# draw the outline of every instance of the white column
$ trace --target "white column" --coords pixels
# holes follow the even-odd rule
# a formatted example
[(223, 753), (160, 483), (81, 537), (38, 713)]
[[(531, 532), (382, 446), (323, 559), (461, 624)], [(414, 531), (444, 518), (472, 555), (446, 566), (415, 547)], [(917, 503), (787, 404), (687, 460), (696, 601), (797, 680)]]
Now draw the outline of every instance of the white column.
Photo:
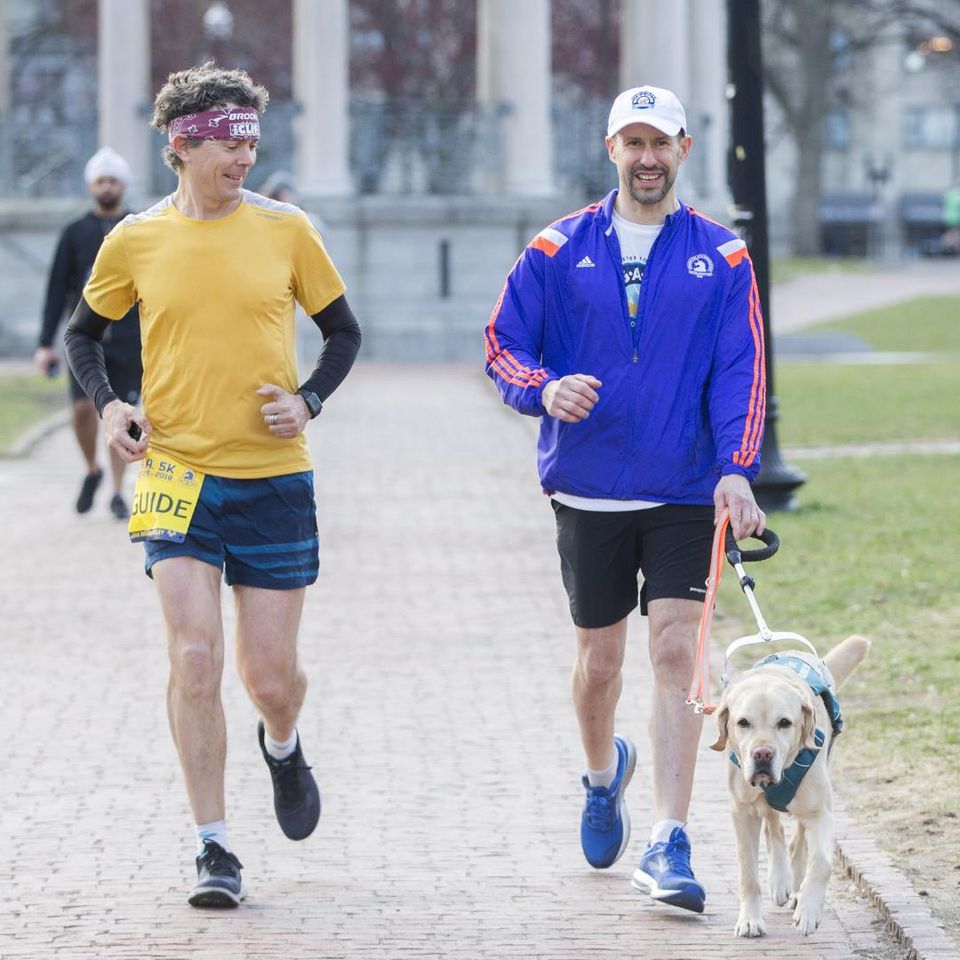
[(10, 42), (6, 4), (6, 0), (0, 0), (0, 116), (5, 116), (10, 106), (9, 50), (9, 42)]
[(98, 0), (98, 93), (99, 145), (110, 147), (125, 157), (131, 166), (133, 179), (131, 187), (134, 192), (143, 192), (150, 181), (150, 160), (151, 138), (149, 119), (142, 111), (150, 107), (150, 87), (149, 0)]
[(550, 49), (550, 0), (479, 0), (477, 34), (477, 100), (490, 116), (499, 116), (503, 161), (503, 189), (509, 194), (525, 196), (546, 196), (553, 193), (552, 150), (552, 127), (550, 109), (551, 64)]
[(726, 205), (728, 190), (726, 179), (726, 154), (728, 138), (728, 105), (725, 93), (727, 82), (726, 49), (726, 19), (725, 4), (719, 4), (714, 0), (689, 0), (690, 82), (689, 102), (685, 102), (690, 132), (694, 139), (694, 156), (699, 156), (697, 184), (700, 203), (710, 203), (711, 209)]
[(304, 196), (348, 196), (354, 192), (349, 170), (349, 86), (348, 81), (349, 29), (347, 0), (294, 0), (293, 36), (294, 97), (301, 109), (294, 119), (295, 154), (295, 174), (299, 191)]
[(689, 94), (688, 67), (691, 58), (688, 43), (688, 19), (687, 0), (622, 0), (620, 77), (622, 89), (645, 84), (671, 89), (685, 104)]

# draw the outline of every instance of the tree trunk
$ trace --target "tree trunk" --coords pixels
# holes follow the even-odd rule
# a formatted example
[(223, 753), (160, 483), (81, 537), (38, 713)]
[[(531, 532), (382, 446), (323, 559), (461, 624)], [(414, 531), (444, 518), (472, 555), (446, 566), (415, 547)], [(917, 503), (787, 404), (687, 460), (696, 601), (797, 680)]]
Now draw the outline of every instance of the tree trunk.
[(798, 53), (800, 60), (799, 81), (802, 85), (797, 102), (795, 136), (797, 159), (793, 214), (795, 254), (803, 256), (816, 256), (822, 252), (820, 220), (820, 206), (824, 144), (824, 122), (828, 101), (828, 87), (833, 71), (831, 44), (834, 0), (802, 0), (795, 4), (799, 42)]

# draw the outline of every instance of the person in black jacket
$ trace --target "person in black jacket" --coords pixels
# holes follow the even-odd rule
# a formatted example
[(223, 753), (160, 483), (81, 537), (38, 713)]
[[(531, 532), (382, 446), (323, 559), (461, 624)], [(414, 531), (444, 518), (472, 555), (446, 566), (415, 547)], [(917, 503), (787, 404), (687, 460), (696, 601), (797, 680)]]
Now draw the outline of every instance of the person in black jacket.
[[(50, 271), (38, 347), (34, 360), (44, 375), (55, 376), (60, 366), (60, 356), (53, 345), (61, 319), (76, 306), (105, 235), (130, 212), (123, 205), (124, 193), (130, 179), (130, 165), (118, 154), (106, 146), (89, 159), (85, 169), (85, 179), (93, 201), (93, 208), (82, 217), (68, 224), (61, 235)], [(140, 394), (142, 370), (139, 317), (136, 305), (121, 321), (113, 325), (102, 346), (111, 383), (126, 402), (136, 404)], [(73, 428), (88, 469), (75, 505), (78, 513), (88, 512), (104, 475), (98, 461), (98, 413), (68, 366), (69, 387), (73, 406)], [(114, 493), (110, 502), (110, 510), (117, 519), (126, 519), (129, 511), (121, 490), (126, 463), (111, 450), (110, 462)]]

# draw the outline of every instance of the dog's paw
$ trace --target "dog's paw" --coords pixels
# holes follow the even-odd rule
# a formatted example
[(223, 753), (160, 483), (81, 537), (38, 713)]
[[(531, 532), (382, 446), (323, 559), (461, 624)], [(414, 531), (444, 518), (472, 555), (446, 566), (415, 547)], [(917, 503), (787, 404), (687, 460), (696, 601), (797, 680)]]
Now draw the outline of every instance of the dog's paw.
[(819, 912), (804, 909), (798, 905), (793, 916), (793, 921), (802, 935), (807, 936), (813, 934), (819, 926), (820, 918)]
[(752, 938), (765, 936), (766, 932), (765, 925), (762, 916), (747, 916), (741, 913), (734, 928), (734, 935), (738, 937)]
[(795, 900), (792, 893), (792, 883), (790, 877), (785, 874), (779, 877), (773, 876), (769, 877), (769, 892), (772, 902), (778, 906), (782, 906), (794, 899), (792, 906), (795, 906)]

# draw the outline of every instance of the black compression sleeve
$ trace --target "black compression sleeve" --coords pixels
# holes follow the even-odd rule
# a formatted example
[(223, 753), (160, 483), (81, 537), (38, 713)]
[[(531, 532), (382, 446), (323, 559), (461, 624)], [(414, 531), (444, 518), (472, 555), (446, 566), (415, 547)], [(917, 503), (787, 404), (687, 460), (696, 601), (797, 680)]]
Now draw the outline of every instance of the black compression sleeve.
[(95, 404), (98, 414), (102, 416), (103, 409), (110, 401), (119, 399), (109, 383), (101, 341), (111, 321), (94, 312), (82, 297), (68, 324), (64, 334), (64, 342), (68, 361), (77, 380)]
[(359, 325), (344, 297), (340, 296), (312, 318), (324, 337), (324, 343), (313, 371), (299, 389), (314, 392), (323, 403), (334, 391), (348, 374), (355, 360), (361, 344), (361, 333)]

